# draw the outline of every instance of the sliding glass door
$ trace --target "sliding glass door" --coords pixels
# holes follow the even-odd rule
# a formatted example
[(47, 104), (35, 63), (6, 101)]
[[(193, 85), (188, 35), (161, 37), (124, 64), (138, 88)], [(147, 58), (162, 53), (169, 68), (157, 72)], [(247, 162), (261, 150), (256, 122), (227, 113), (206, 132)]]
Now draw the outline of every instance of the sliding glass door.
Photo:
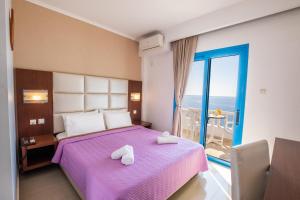
[(230, 161), (230, 151), (232, 144), (235, 113), (236, 96), (237, 84), (239, 61), (239, 55), (216, 58), (211, 59), (210, 72), (209, 86), (208, 107), (208, 114), (206, 122), (206, 138), (205, 142), (206, 146), (206, 153), (211, 156), (228, 161)]
[(245, 100), (248, 56), (248, 45), (236, 46), (209, 51), (196, 53), (193, 64), (190, 71), (185, 95), (183, 100), (182, 117), (182, 136), (184, 137), (203, 144), (209, 159), (228, 166), (230, 162), (230, 148), (241, 143), (242, 139), (243, 120)]

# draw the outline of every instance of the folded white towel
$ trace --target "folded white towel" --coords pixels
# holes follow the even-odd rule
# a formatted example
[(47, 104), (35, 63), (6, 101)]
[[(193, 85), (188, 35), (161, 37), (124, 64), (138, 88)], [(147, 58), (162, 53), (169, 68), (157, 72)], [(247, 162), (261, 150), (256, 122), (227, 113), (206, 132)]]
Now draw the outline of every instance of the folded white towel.
[(125, 165), (130, 165), (134, 164), (134, 154), (133, 147), (131, 146), (127, 147), (130, 149), (122, 156), (121, 163)]
[(170, 135), (171, 136), (158, 136), (157, 139), (157, 143), (160, 144), (169, 144), (178, 143), (179, 139), (178, 137)]
[(114, 159), (119, 159), (125, 154), (133, 147), (129, 145), (126, 145), (116, 150), (111, 154), (111, 158)]
[(161, 135), (162, 137), (166, 137), (171, 135), (170, 134), (168, 131), (164, 131)]

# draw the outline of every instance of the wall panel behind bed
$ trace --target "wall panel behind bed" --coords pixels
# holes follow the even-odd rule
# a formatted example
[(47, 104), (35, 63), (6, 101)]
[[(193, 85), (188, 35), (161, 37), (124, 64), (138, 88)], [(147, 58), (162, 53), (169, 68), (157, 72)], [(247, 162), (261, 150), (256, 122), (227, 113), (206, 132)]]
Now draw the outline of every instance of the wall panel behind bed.
[[(21, 69), (15, 69), (16, 93), (16, 99), (18, 130), (18, 138), (25, 136), (29, 136), (58, 133), (64, 131), (62, 119), (62, 114), (67, 113), (91, 111), (97, 109), (126, 109), (131, 113), (132, 121), (141, 121), (141, 101), (136, 101), (134, 102), (130, 100), (130, 94), (139, 92), (142, 96), (142, 82), (129, 80), (95, 76), (75, 74), (52, 72), (41, 71)], [(48, 103), (40, 104), (23, 104), (23, 89), (34, 90), (48, 90)], [(38, 119), (43, 117), (45, 120), (45, 124), (39, 125), (29, 125), (30, 119)], [(132, 114), (134, 110), (136, 114)]]
[[(16, 69), (15, 72), (15, 85), (17, 117), (17, 121), (18, 137), (38, 135), (45, 134), (53, 134), (53, 98), (52, 94), (53, 86), (52, 72), (38, 71), (34, 70)], [(23, 104), (23, 89), (34, 90), (48, 90), (48, 103), (42, 104)], [(29, 122), (30, 119), (38, 119), (43, 117), (45, 120), (45, 125), (30, 125)]]

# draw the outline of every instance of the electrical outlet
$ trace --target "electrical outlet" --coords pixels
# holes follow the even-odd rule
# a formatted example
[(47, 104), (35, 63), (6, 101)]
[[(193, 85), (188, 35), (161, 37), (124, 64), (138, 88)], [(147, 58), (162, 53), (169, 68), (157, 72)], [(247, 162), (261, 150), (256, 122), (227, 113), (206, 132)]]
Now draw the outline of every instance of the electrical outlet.
[(38, 118), (38, 124), (45, 124), (45, 119), (44, 118), (40, 118), (39, 120)]
[(267, 91), (267, 89), (266, 88), (262, 88), (259, 90), (260, 94), (265, 95), (266, 95)]
[(37, 121), (36, 123), (36, 119), (30, 119), (30, 125), (36, 125)]

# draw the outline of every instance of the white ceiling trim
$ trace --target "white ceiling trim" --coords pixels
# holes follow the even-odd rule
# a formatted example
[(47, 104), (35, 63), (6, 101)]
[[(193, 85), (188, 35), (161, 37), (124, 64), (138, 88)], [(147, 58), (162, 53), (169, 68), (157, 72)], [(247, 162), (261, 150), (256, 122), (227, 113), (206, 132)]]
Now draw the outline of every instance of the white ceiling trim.
[(252, 21), (279, 13), (298, 8), (300, 7), (300, 0), (263, 0), (265, 1), (257, 0), (252, 0), (250, 1), (242, 1), (241, 3), (204, 15), (200, 17), (172, 27), (166, 30), (163, 30), (167, 42), (171, 42), (176, 40), (195, 35), (198, 35), (225, 28), (243, 23)]
[(70, 17), (84, 22), (95, 26), (97, 27), (108, 31), (119, 35), (129, 39), (137, 41), (135, 40), (137, 39), (131, 36), (120, 32), (116, 30), (110, 28), (106, 26), (91, 20), (85, 18), (77, 15), (68, 11), (64, 10), (48, 4), (40, 1), (38, 0), (25, 0), (29, 2), (37, 5), (48, 9), (62, 14)]

